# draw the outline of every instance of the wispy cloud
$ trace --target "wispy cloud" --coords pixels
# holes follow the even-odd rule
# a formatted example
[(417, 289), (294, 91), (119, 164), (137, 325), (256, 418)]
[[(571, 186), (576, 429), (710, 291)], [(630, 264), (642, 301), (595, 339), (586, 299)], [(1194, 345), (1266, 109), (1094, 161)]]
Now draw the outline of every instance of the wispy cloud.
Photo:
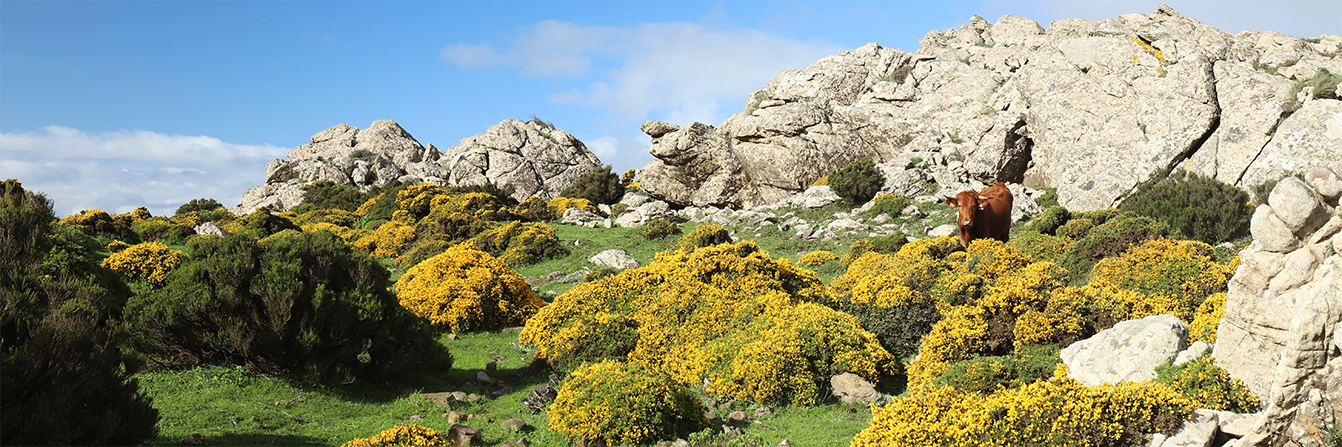
[[(683, 124), (694, 120), (714, 124), (743, 109), (750, 91), (763, 87), (782, 70), (802, 68), (842, 48), (828, 42), (796, 40), (752, 29), (726, 29), (690, 22), (648, 23), (626, 27), (594, 26), (546, 20), (522, 31), (500, 51), (491, 43), (456, 43), (442, 48), (441, 57), (465, 69), (509, 67), (530, 76), (573, 78), (579, 85), (551, 94), (551, 101), (601, 109), (611, 121), (634, 130), (645, 119), (658, 119)], [(642, 145), (633, 141), (606, 141), (594, 145), (606, 151), (620, 147), (619, 157), (637, 156), (622, 149)]]
[(282, 155), (288, 150), (277, 146), (230, 144), (211, 137), (170, 135), (146, 131), (122, 131), (91, 134), (67, 127), (49, 126), (38, 132), (0, 133), (0, 170), (6, 178), (18, 178), (27, 189), (45, 192), (54, 200), (57, 213), (63, 215), (94, 208), (115, 212), (125, 212), (146, 205), (154, 215), (170, 214), (182, 203), (197, 198), (213, 198), (227, 205), (237, 204), (246, 188), (260, 184), (264, 179), (266, 162)]

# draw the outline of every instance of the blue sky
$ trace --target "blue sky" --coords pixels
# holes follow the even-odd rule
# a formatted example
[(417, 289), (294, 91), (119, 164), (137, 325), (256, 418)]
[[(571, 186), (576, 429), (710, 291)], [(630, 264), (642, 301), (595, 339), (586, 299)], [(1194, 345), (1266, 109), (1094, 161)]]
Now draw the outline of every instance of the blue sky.
[[(1160, 1), (797, 2), (25, 2), (0, 0), (0, 177), (15, 178), (55, 199), (58, 215), (93, 208), (124, 212), (144, 204), (155, 214), (169, 214), (186, 200), (208, 196), (233, 206), (247, 187), (262, 183), (265, 165), (324, 128), (343, 122), (363, 129), (376, 119), (394, 119), (421, 142), (446, 149), (506, 118), (529, 119), (533, 114), (577, 136), (617, 171), (640, 167), (652, 159), (638, 125), (646, 119), (716, 124), (744, 107), (747, 95), (783, 70), (801, 68), (828, 54), (874, 42), (912, 52), (928, 30), (957, 28), (976, 13), (992, 22), (1004, 14), (1022, 15), (1042, 24), (1068, 17), (1099, 19), (1132, 12), (1151, 13)], [(1342, 1), (1255, 2), (1167, 0), (1177, 11), (1228, 32), (1273, 30), (1301, 37), (1342, 33)]]

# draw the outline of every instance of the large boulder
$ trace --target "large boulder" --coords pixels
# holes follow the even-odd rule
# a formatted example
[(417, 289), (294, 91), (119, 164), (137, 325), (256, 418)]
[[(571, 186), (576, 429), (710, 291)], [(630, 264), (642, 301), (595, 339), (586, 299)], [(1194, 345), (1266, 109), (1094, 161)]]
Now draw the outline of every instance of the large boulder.
[(1187, 346), (1188, 327), (1174, 315), (1155, 315), (1141, 319), (1121, 322), (1087, 339), (1073, 343), (1062, 350), (1060, 356), (1067, 368), (1069, 376), (1086, 385), (1095, 386), (1104, 383), (1118, 383), (1126, 381), (1138, 381), (1155, 378), (1157, 366), (1170, 365)]
[[(1268, 406), (1240, 441), (1238, 446), (1315, 445), (1310, 431), (1342, 420), (1342, 254), (1342, 217), (1337, 198), (1322, 195), (1313, 185), (1291, 176), (1278, 183), (1269, 196), (1268, 204), (1260, 205), (1250, 226), (1256, 240), (1240, 253), (1241, 265), (1229, 283), (1224, 316), (1218, 327), (1217, 343), (1212, 351), (1216, 361)], [(1305, 169), (1324, 178), (1332, 177), (1312, 169)]]
[(441, 164), (449, 173), (452, 185), (470, 185), (488, 183), (511, 185), (514, 189), (513, 197), (519, 201), (534, 196), (547, 200), (553, 199), (585, 173), (601, 168), (601, 162), (582, 142), (568, 133), (540, 120), (523, 121), (507, 119), (489, 128), (487, 132), (463, 139), (460, 145), (444, 150)]
[(358, 187), (384, 186), (392, 182), (427, 183), (442, 185), (475, 185), (489, 182), (499, 185), (511, 185), (514, 189), (513, 197), (520, 201), (532, 196), (550, 200), (584, 173), (600, 167), (600, 161), (579, 141), (567, 133), (539, 120), (524, 122), (508, 119), (490, 128), (488, 132), (462, 140), (462, 144), (442, 152), (431, 143), (426, 148), (393, 120), (379, 120), (362, 130), (342, 123), (317, 133), (310, 138), (311, 142), (288, 151), (288, 159), (275, 159), (268, 164), (265, 184), (251, 188), (242, 196), (242, 203), (229, 210), (237, 214), (245, 214), (264, 206), (274, 211), (286, 210), (302, 202), (302, 186), (320, 180)]
[[(642, 130), (652, 137), (652, 161), (641, 176), (641, 185), (650, 195), (676, 206), (751, 208), (775, 203), (803, 191), (817, 179), (861, 158), (888, 165), (882, 172), (900, 177), (888, 191), (920, 189), (928, 173), (939, 185), (1008, 182), (1040, 189), (1057, 188), (1060, 203), (1075, 211), (1113, 207), (1142, 183), (1163, 177), (1180, 167), (1247, 189), (1307, 164), (1336, 165), (1342, 129), (1339, 102), (1312, 93), (1291, 95), (1291, 86), (1323, 68), (1342, 73), (1341, 37), (1327, 35), (1308, 41), (1276, 33), (1245, 32), (1235, 35), (1212, 28), (1163, 5), (1151, 14), (1130, 14), (1103, 20), (1063, 19), (1046, 29), (1023, 17), (1003, 16), (994, 24), (976, 16), (959, 29), (928, 32), (916, 54), (872, 44), (825, 58), (803, 69), (785, 71), (746, 98), (746, 108), (718, 125), (646, 122)], [(914, 177), (901, 172), (922, 171)]]

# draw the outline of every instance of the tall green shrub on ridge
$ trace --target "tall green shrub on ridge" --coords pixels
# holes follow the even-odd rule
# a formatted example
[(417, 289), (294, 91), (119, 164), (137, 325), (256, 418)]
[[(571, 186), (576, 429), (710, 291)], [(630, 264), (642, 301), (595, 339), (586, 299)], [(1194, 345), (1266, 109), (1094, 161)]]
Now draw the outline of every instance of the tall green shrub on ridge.
[(135, 445), (155, 436), (158, 414), (131, 375), (140, 367), (133, 359), (123, 356), (115, 342), (125, 336), (117, 331), (116, 316), (124, 296), (108, 291), (92, 273), (99, 269), (79, 243), (70, 241), (70, 229), (55, 230), (51, 201), (41, 194), (26, 192), (16, 180), (6, 180), (0, 193), (0, 252), (0, 310), (0, 393), (4, 398), (4, 411), (0, 413), (0, 445)]
[(256, 373), (288, 373), (306, 380), (335, 383), (375, 378), (434, 367), (450, 368), (451, 358), (422, 321), (403, 309), (387, 287), (387, 271), (366, 255), (353, 252), (336, 236), (326, 230), (312, 233), (284, 232), (258, 242), (244, 235), (198, 239), (189, 244), (192, 258), (170, 274), (165, 287), (134, 296), (127, 305), (127, 318), (136, 335), (135, 350), (164, 363), (188, 365), (202, 363), (243, 365)]
[(612, 172), (611, 166), (607, 165), (601, 169), (590, 171), (579, 177), (575, 183), (564, 190), (560, 195), (562, 197), (586, 199), (593, 203), (600, 204), (615, 204), (621, 200), (625, 192), (625, 188), (620, 180), (620, 176)]
[(848, 202), (856, 205), (865, 203), (871, 200), (882, 187), (885, 180), (883, 175), (876, 168), (874, 162), (870, 159), (863, 159), (854, 162), (828, 176), (828, 184), (835, 193)]
[(1165, 223), (1185, 237), (1212, 245), (1236, 239), (1247, 234), (1253, 210), (1249, 205), (1250, 197), (1246, 192), (1212, 178), (1190, 173), (1187, 177), (1165, 181), (1144, 187), (1123, 202), (1118, 209), (1155, 219)]

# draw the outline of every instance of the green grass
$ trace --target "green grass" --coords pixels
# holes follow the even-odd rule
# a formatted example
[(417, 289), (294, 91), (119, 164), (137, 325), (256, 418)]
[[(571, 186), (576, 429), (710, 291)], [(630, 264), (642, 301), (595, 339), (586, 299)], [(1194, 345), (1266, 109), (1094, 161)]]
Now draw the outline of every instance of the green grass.
[[(453, 368), (387, 383), (360, 383), (326, 386), (303, 384), (280, 377), (256, 377), (237, 367), (208, 366), (178, 371), (145, 372), (136, 376), (160, 413), (159, 436), (148, 445), (179, 445), (184, 437), (200, 432), (206, 445), (338, 445), (356, 438), (370, 436), (399, 424), (416, 423), (445, 433), (450, 427), (443, 408), (437, 407), (423, 394), (455, 390), (485, 396), (488, 391), (475, 384), (475, 376), (491, 361), (497, 362), (498, 370), (491, 376), (507, 386), (499, 397), (481, 399), (452, 410), (474, 415), (463, 423), (480, 429), (486, 446), (502, 445), (524, 436), (535, 446), (570, 446), (568, 437), (548, 429), (545, 413), (532, 414), (521, 405), (533, 387), (546, 383), (551, 372), (530, 366), (533, 350), (517, 344), (517, 331), (459, 334), (457, 339), (440, 338), (457, 359)], [(814, 407), (774, 407), (774, 412), (745, 427), (744, 432), (761, 437), (773, 446), (785, 438), (795, 445), (824, 446), (848, 444), (854, 435), (867, 426), (871, 417), (867, 405), (850, 405), (830, 401)], [(530, 427), (522, 434), (503, 431), (500, 423), (513, 417), (524, 419)], [(734, 409), (752, 413), (759, 405), (740, 401), (730, 408), (716, 410), (722, 418)]]

